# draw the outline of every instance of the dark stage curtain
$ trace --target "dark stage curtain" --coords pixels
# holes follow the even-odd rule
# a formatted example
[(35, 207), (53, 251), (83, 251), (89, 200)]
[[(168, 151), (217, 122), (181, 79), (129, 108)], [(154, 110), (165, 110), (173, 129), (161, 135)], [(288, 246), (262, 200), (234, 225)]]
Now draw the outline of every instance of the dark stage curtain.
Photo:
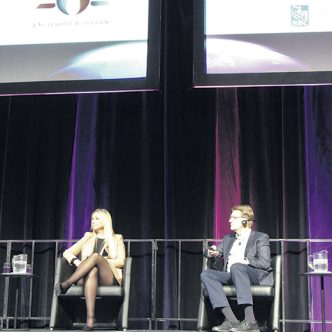
[[(159, 242), (157, 274), (157, 317), (176, 317), (178, 310), (177, 295), (181, 294), (181, 317), (197, 317), (200, 287), (201, 247), (192, 243), (180, 248), (170, 239), (195, 239), (220, 237), (228, 230), (227, 221), (232, 204), (250, 203), (256, 211), (256, 228), (269, 234), (271, 238), (308, 238), (307, 206), (306, 143), (304, 132), (307, 125), (304, 109), (315, 112), (316, 104), (310, 103), (304, 93), (321, 98), (320, 91), (328, 101), (331, 88), (289, 87), (213, 89), (192, 90), (192, 1), (167, 0), (163, 1), (161, 91), (75, 95), (0, 97), (0, 182), (1, 188), (0, 239), (73, 239), (81, 237), (89, 228), (91, 211), (98, 206), (109, 209), (112, 215), (115, 231), (128, 239), (168, 239), (170, 242)], [(306, 269), (306, 253), (303, 245), (288, 243), (284, 248), (284, 270), (285, 318), (308, 318), (307, 281), (298, 274)], [(131, 249), (134, 260), (130, 317), (150, 317), (150, 291), (151, 253), (148, 245), (135, 245)], [(34, 293), (34, 315), (49, 316), (53, 269), (49, 248), (41, 246), (38, 250), (39, 257), (35, 265), (35, 273), (42, 274)], [(272, 244), (273, 253), (281, 253), (280, 245)], [(299, 324), (293, 330), (303, 331), (309, 327)], [(176, 262), (181, 249), (182, 265), (178, 266)], [(181, 274), (181, 288), (178, 287), (177, 278)], [(173, 321), (163, 327), (173, 327)]]
[(0, 99), (1, 147), (0, 157), (1, 211), (0, 235), (1, 239), (35, 239), (56, 238), (64, 236), (67, 204), (67, 196), (69, 185), (68, 179), (71, 171), (72, 145), (73, 145), (77, 96), (22, 96), (20, 97), (4, 97)]
[[(0, 98), (0, 124), (1, 128), (0, 173), (1, 194), (0, 199), (0, 240), (47, 239), (65, 238), (67, 200), (74, 134), (77, 96), (23, 96), (21, 97), (6, 97)], [(47, 317), (50, 313), (50, 301), (52, 296), (54, 269), (53, 270), (54, 248), (41, 244), (35, 247), (34, 272), (40, 276), (33, 291), (33, 315)], [(12, 245), (12, 254), (29, 253), (29, 263), (31, 258), (31, 244), (17, 243)], [(1, 267), (5, 260), (6, 254), (6, 245), (0, 246)], [(1, 299), (3, 299), (4, 283), (2, 282), (0, 288)], [(9, 313), (13, 313), (13, 299), (10, 303)], [(25, 283), (26, 294), (29, 294), (29, 284)], [(3, 301), (1, 301), (0, 309), (2, 314)], [(15, 294), (11, 293), (12, 300)]]
[[(331, 271), (332, 233), (332, 223), (330, 222), (332, 191), (331, 162), (331, 153), (332, 139), (330, 125), (332, 118), (332, 109), (331, 88), (328, 86), (316, 88), (305, 88), (305, 117), (306, 129), (305, 133), (306, 145), (305, 143), (307, 165), (306, 170), (307, 201), (308, 211), (308, 237), (315, 239), (327, 239), (331, 242), (313, 243), (310, 246), (310, 253), (317, 252), (323, 250), (328, 250), (329, 254), (329, 271)], [(313, 319), (321, 320), (322, 316), (322, 311), (320, 301), (320, 284), (318, 278), (311, 278), (312, 306), (311, 310)], [(332, 284), (331, 278), (325, 278), (325, 286), (327, 290), (331, 290)], [(330, 308), (332, 303), (330, 296), (325, 296), (325, 302), (326, 308)], [(321, 330), (319, 325), (313, 324), (310, 330), (314, 332)], [(326, 310), (326, 319), (331, 320), (331, 310)], [(332, 331), (332, 327), (328, 325), (326, 331)]]
[[(216, 196), (217, 208), (225, 211), (216, 223), (223, 232), (228, 232), (225, 224), (231, 207), (239, 201), (245, 204), (249, 204), (254, 208), (256, 221), (254, 227), (258, 230), (268, 233), (272, 239), (300, 239), (307, 238), (306, 210), (304, 135), (304, 111), (303, 88), (292, 88), (270, 87), (268, 88), (247, 88), (223, 90), (217, 90), (219, 105), (217, 111), (219, 127), (217, 140), (222, 148), (219, 152), (220, 165), (219, 170), (220, 177), (217, 186), (222, 189), (223, 196)], [(299, 271), (306, 272), (306, 257), (305, 244), (287, 243), (282, 250), (281, 246), (277, 243), (271, 243), (272, 254), (283, 254), (284, 266), (284, 291), (287, 296), (285, 304), (285, 318), (308, 319), (308, 302), (302, 300), (307, 291), (307, 281), (300, 278)], [(297, 331), (305, 327), (293, 326)]]

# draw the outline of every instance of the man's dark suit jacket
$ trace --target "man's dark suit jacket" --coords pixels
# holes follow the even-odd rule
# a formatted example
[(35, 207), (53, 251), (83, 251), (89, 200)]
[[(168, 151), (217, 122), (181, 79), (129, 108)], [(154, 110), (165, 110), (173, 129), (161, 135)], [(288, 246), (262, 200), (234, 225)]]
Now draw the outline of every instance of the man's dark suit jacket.
[[(259, 277), (260, 285), (265, 285), (272, 286), (274, 283), (272, 270), (270, 264), (270, 252), (269, 237), (267, 234), (253, 230), (252, 229), (248, 240), (247, 245), (245, 249), (245, 256), (249, 262), (249, 266), (253, 267), (257, 269), (259, 273)], [(226, 271), (227, 266), (226, 262), (227, 262), (230, 251), (233, 244), (236, 239), (235, 233), (225, 235), (221, 243), (217, 246), (217, 250), (220, 252), (219, 259), (223, 258), (224, 262), (223, 267), (223, 271)]]

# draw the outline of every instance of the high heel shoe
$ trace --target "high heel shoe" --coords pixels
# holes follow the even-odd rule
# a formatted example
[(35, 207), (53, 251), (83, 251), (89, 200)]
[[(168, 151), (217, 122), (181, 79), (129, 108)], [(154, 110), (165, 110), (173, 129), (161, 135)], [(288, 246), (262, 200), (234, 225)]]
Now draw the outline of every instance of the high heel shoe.
[(54, 288), (57, 295), (61, 295), (66, 294), (68, 289), (64, 289), (61, 285), (61, 283), (57, 283), (59, 284), (56, 284)]
[[(94, 325), (91, 326), (87, 325), (82, 329), (85, 331), (94, 331)], [(95, 322), (95, 320), (93, 316), (89, 317), (87, 317), (87, 323), (90, 319), (90, 322), (92, 319), (93, 323), (92, 324), (96, 323)]]

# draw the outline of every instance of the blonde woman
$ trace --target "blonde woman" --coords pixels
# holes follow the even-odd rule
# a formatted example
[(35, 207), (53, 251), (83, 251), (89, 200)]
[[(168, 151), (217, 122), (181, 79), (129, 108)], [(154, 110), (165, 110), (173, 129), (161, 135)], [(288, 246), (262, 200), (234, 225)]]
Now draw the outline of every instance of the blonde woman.
[(110, 213), (104, 209), (97, 209), (92, 213), (91, 222), (91, 232), (86, 232), (85, 236), (62, 254), (71, 265), (75, 265), (77, 268), (70, 278), (56, 285), (55, 289), (58, 294), (65, 294), (72, 285), (78, 282), (84, 284), (84, 291), (87, 313), (85, 331), (93, 331), (94, 323), (95, 300), (98, 284), (105, 285), (121, 284), (122, 280), (122, 270), (125, 258), (125, 248), (122, 235), (113, 233), (112, 220)]

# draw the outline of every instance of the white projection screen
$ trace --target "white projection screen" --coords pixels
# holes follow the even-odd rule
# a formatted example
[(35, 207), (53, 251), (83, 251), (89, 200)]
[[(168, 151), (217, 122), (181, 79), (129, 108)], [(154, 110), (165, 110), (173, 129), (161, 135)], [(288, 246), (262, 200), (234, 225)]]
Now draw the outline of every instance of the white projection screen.
[(261, 0), (194, 0), (194, 86), (246, 86), (287, 85), (332, 84), (332, 2), (328, 0), (271, 0), (267, 1)]
[(0, 0), (0, 95), (46, 93), (97, 92), (127, 90), (157, 90), (159, 86), (160, 28), (160, 0)]

